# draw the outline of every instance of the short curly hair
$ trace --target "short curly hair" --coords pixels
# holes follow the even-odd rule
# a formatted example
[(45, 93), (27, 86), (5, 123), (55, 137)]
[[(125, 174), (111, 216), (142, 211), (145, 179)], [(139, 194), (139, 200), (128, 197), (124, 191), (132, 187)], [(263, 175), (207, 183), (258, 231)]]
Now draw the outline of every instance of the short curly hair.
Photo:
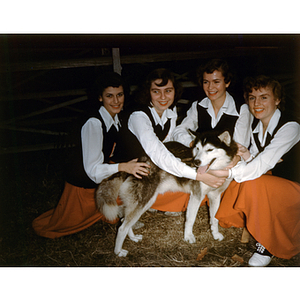
[(128, 85), (122, 76), (115, 72), (105, 72), (98, 76), (91, 84), (88, 88), (87, 91), (88, 101), (88, 107), (89, 105), (88, 111), (93, 111), (94, 109), (98, 110), (101, 105), (102, 107), (103, 103), (99, 101), (100, 95), (101, 97), (103, 93), (106, 88), (111, 86), (113, 87), (117, 87), (122, 86), (126, 100), (129, 95), (129, 87)]
[(233, 79), (233, 73), (231, 72), (228, 64), (227, 61), (220, 59), (214, 59), (207, 62), (204, 66), (200, 66), (197, 70), (196, 74), (198, 83), (202, 86), (203, 80), (203, 75), (204, 73), (211, 74), (215, 71), (219, 71), (223, 74), (224, 80), (226, 84), (232, 81)]
[(113, 87), (117, 87), (122, 86), (124, 90), (124, 94), (127, 87), (127, 86), (122, 76), (115, 72), (109, 72), (101, 74), (99, 77), (96, 78), (96, 79), (93, 86), (95, 95), (99, 98), (103, 93), (106, 88), (111, 86)]
[(283, 111), (285, 107), (285, 103), (284, 90), (281, 84), (276, 80), (268, 76), (263, 75), (259, 75), (255, 77), (248, 77), (244, 79), (243, 86), (244, 98), (246, 103), (248, 104), (249, 100), (248, 102), (249, 94), (254, 90), (260, 90), (258, 89), (269, 87), (272, 91), (275, 98), (280, 100), (280, 102), (278, 106), (279, 109)]
[(161, 87), (166, 85), (167, 84), (169, 80), (173, 83), (173, 86), (175, 90), (175, 94), (174, 101), (170, 107), (171, 108), (173, 108), (181, 97), (183, 90), (182, 86), (179, 81), (175, 78), (175, 74), (169, 70), (164, 68), (160, 68), (152, 71), (147, 77), (137, 94), (137, 96), (136, 101), (140, 104), (144, 105), (151, 106), (151, 99), (150, 90), (152, 82), (157, 81), (155, 80), (160, 79), (163, 81), (157, 85)]

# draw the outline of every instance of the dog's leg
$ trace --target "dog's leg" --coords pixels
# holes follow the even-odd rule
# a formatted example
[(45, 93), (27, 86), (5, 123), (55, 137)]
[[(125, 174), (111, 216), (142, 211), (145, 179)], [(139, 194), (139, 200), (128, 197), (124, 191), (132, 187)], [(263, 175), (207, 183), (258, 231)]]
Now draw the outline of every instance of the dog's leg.
[(120, 227), (119, 227), (116, 239), (114, 253), (120, 257), (124, 257), (127, 256), (128, 252), (127, 250), (123, 249), (122, 248), (125, 239), (127, 235), (128, 235), (131, 240), (136, 242), (141, 241), (143, 236), (141, 235), (134, 235), (132, 228), (132, 227), (137, 221), (140, 217), (142, 213), (137, 213), (138, 214), (134, 215), (134, 218), (129, 221), (125, 219)]
[(135, 242), (138, 242), (142, 240), (143, 236), (144, 235), (135, 235), (133, 232), (132, 226), (129, 230), (128, 235), (131, 240)]
[(136, 209), (135, 213), (134, 213), (135, 215), (133, 219), (134, 220), (136, 220), (131, 227), (128, 232), (128, 234), (129, 238), (133, 241), (138, 242), (142, 240), (143, 235), (135, 235), (133, 232), (133, 227), (143, 214), (145, 211), (149, 210), (149, 209), (155, 201), (158, 193), (156, 192), (154, 195), (145, 206), (141, 209)]
[(201, 199), (198, 198), (192, 193), (191, 192), (189, 202), (187, 207), (186, 218), (184, 234), (184, 240), (190, 243), (195, 243), (196, 241), (195, 237), (192, 231), (193, 230), (193, 226), (195, 222), (196, 217), (203, 197), (201, 197)]
[(128, 226), (127, 222), (124, 221), (122, 225), (120, 226), (118, 230), (116, 239), (115, 244), (114, 253), (120, 257), (125, 257), (129, 251), (122, 249), (123, 243), (127, 235), (130, 228)]
[(219, 240), (220, 241), (224, 239), (224, 237), (219, 231), (218, 225), (218, 221), (215, 217), (216, 214), (220, 204), (220, 200), (221, 194), (219, 193), (210, 192), (208, 195), (209, 200), (209, 204), (210, 220), (212, 234), (215, 240)]
[(125, 239), (127, 235), (132, 241), (137, 242), (141, 241), (143, 237), (143, 235), (135, 235), (133, 232), (132, 227), (139, 219), (142, 215), (149, 207), (149, 205), (148, 205), (142, 208), (138, 208), (136, 207), (133, 211), (129, 212), (128, 213), (125, 209), (125, 218), (121, 226), (119, 227), (115, 244), (115, 248), (114, 250), (115, 254), (119, 256), (119, 257), (123, 257), (127, 256), (128, 252), (127, 250), (123, 249), (122, 248)]

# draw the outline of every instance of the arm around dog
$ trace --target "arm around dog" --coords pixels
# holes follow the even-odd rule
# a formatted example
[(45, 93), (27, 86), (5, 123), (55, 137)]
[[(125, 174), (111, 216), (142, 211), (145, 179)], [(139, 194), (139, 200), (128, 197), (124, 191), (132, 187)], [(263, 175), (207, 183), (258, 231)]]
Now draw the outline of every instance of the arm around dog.
[(231, 168), (235, 167), (240, 161), (241, 160), (241, 156), (240, 155), (236, 155), (232, 160), (230, 164), (224, 169), (220, 170), (209, 170), (208, 173), (209, 174), (215, 177), (224, 179), (229, 178), (231, 178)]
[(151, 122), (149, 118), (145, 113), (141, 112), (134, 112), (130, 117), (128, 123), (128, 127), (131, 132), (135, 135), (146, 153), (156, 165), (165, 171), (176, 176), (195, 180), (197, 174), (195, 170), (184, 163), (174, 156), (158, 138), (153, 129)]

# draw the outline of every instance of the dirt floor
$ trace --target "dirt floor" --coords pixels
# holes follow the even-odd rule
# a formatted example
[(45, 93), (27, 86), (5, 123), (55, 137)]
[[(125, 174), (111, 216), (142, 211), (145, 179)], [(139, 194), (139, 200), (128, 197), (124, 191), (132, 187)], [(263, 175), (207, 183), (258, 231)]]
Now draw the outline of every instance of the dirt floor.
[[(197, 240), (195, 244), (189, 244), (183, 240), (183, 233), (185, 216), (167, 216), (160, 212), (146, 212), (140, 220), (145, 225), (134, 232), (143, 235), (143, 240), (137, 244), (127, 238), (124, 243), (123, 248), (129, 250), (128, 256), (124, 258), (117, 257), (113, 252), (118, 224), (112, 225), (100, 221), (84, 231), (68, 236), (56, 239), (48, 239), (36, 235), (31, 226), (32, 220), (44, 212), (56, 206), (63, 188), (62, 163), (62, 156), (59, 150), (1, 157), (1, 181), (2, 185), (1, 202), (1, 208), (0, 263), (1, 267), (65, 267), (69, 266), (80, 267), (223, 267), (246, 267), (249, 259), (255, 249), (255, 242), (252, 238), (247, 245), (240, 242), (242, 229), (234, 228), (226, 229), (220, 228), (221, 233), (226, 237), (220, 242), (214, 240), (210, 231), (207, 207), (201, 207), (194, 228), (194, 233)], [(300, 254), (289, 260), (273, 258), (269, 267), (300, 267)]]

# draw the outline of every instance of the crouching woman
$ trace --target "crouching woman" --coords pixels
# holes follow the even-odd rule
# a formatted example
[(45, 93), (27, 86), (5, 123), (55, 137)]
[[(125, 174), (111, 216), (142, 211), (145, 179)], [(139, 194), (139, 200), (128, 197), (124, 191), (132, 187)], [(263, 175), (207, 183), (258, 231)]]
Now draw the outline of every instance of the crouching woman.
[[(227, 176), (234, 179), (224, 194), (216, 217), (222, 227), (246, 227), (257, 242), (257, 250), (249, 260), (249, 266), (265, 266), (270, 263), (272, 256), (289, 259), (300, 252), (300, 184), (295, 181), (297, 177), (286, 179), (283, 170), (289, 170), (291, 175), (295, 165), (288, 165), (291, 156), (295, 162), (300, 138), (300, 125), (292, 118), (283, 113), (283, 103), (282, 88), (279, 82), (265, 76), (257, 76), (259, 77), (246, 79), (244, 83), (244, 93), (245, 99), (253, 116), (251, 124), (251, 142), (250, 151), (241, 146), (240, 153), (244, 160), (229, 170), (208, 171), (213, 175), (220, 176)], [(278, 176), (269, 175), (271, 171)]]

